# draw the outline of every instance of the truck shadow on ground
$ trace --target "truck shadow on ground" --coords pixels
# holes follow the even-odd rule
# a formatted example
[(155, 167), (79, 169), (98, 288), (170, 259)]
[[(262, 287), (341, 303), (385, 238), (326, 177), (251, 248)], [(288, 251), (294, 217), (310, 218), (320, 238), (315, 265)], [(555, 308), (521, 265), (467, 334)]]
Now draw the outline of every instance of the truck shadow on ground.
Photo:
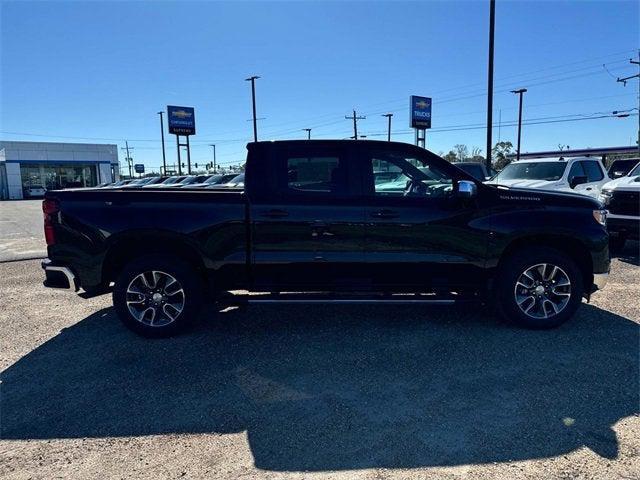
[(4, 439), (37, 439), (149, 435), (169, 433), (225, 433), (246, 431), (257, 468), (280, 471), (355, 469), (373, 467), (403, 468), (509, 461), (555, 456), (586, 446), (605, 458), (617, 458), (618, 444), (613, 427), (618, 420), (638, 413), (639, 327), (632, 321), (589, 305), (583, 305), (576, 319), (554, 331), (523, 331), (498, 322), (489, 314), (473, 308), (430, 309), (411, 307), (268, 306), (233, 309), (218, 314), (211, 308), (203, 313), (205, 321), (192, 332), (174, 339), (151, 341), (136, 337), (121, 326), (112, 309), (103, 309), (62, 332), (9, 367), (3, 374), (1, 434)]

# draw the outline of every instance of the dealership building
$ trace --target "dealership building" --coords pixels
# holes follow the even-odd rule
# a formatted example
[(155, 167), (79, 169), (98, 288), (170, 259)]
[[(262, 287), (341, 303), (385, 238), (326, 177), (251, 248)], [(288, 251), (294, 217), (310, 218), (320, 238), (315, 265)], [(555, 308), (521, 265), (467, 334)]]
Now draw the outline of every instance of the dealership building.
[(102, 183), (116, 181), (119, 177), (118, 147), (113, 144), (95, 144), (7, 141), (0, 141), (0, 199), (25, 199), (42, 187), (48, 190), (55, 189), (92, 187)]

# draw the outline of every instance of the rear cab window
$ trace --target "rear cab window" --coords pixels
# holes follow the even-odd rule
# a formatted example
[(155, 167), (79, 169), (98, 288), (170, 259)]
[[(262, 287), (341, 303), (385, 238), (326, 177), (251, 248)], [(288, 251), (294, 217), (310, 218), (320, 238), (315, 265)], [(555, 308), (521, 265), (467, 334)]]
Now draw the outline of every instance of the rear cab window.
[(292, 145), (279, 151), (277, 155), (277, 190), (280, 197), (303, 198), (341, 198), (357, 194), (357, 177), (348, 159), (349, 153), (347, 147), (333, 147), (321, 145)]

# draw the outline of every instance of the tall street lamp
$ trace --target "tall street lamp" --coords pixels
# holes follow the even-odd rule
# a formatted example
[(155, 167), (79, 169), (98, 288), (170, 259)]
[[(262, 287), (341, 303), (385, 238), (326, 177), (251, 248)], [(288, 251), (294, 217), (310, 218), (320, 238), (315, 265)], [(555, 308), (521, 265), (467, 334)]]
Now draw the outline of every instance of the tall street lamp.
[(216, 162), (216, 145), (214, 144), (210, 144), (210, 145), (213, 149), (213, 170), (215, 174), (217, 169)]
[(525, 87), (517, 90), (513, 90), (510, 92), (519, 95), (519, 114), (518, 125), (517, 146), (516, 161), (519, 161), (520, 157), (521, 147), (521, 134), (522, 118), (523, 98), (523, 94), (528, 91)]
[(163, 162), (163, 174), (166, 175), (166, 163), (165, 144), (164, 137), (163, 116), (164, 111), (159, 111), (161, 112), (157, 112), (160, 117), (161, 137), (162, 148)]
[(254, 142), (257, 142), (257, 124), (256, 111), (255, 88), (255, 80), (261, 78), (258, 76), (252, 76), (244, 80), (246, 81), (251, 81), (252, 99), (253, 122)]
[(387, 117), (388, 121), (388, 141), (391, 141), (391, 124), (393, 113), (387, 113), (382, 115), (383, 117)]

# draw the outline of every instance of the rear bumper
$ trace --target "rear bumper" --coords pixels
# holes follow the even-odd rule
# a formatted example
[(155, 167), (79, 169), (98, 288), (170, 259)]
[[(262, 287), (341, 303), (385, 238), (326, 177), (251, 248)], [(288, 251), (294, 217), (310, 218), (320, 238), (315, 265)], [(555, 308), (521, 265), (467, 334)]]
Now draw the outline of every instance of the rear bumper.
[(67, 289), (75, 291), (78, 291), (79, 287), (77, 277), (69, 267), (58, 265), (54, 265), (48, 258), (41, 263), (41, 266), (45, 272), (45, 278), (43, 285), (48, 288)]

